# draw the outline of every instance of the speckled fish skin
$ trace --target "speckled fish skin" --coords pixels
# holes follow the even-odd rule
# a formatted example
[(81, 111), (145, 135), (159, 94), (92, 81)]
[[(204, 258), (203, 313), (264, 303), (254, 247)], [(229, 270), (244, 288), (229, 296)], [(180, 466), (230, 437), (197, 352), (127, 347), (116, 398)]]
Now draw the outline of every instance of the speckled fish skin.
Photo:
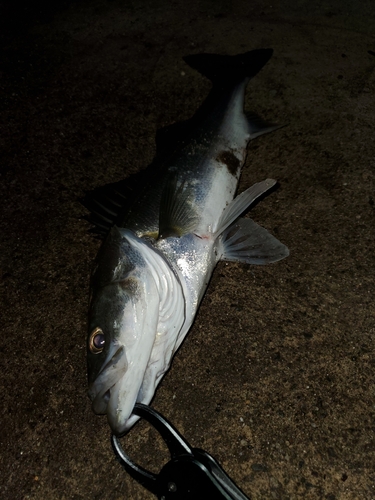
[[(255, 116), (249, 118), (244, 112), (244, 96), (247, 83), (263, 66), (273, 54), (271, 49), (262, 49), (231, 57), (203, 54), (186, 58), (186, 62), (213, 80), (213, 89), (204, 103), (185, 128), (186, 135), (178, 137), (173, 146), (164, 150), (157, 159), (157, 177), (145, 184), (138, 197), (125, 212), (120, 212), (99, 253), (92, 277), (88, 346), (89, 394), (95, 413), (106, 413), (113, 432), (119, 436), (128, 431), (138, 418), (131, 414), (135, 402), (149, 404), (161, 379), (169, 367), (174, 354), (189, 331), (216, 264), (220, 260), (238, 261), (253, 264), (263, 264), (280, 260), (288, 255), (288, 249), (265, 230), (249, 219), (241, 219), (240, 215), (252, 202), (276, 183), (271, 179), (258, 183), (234, 199), (249, 140), (279, 127), (267, 124)], [(98, 350), (94, 344), (100, 341), (104, 347)]]

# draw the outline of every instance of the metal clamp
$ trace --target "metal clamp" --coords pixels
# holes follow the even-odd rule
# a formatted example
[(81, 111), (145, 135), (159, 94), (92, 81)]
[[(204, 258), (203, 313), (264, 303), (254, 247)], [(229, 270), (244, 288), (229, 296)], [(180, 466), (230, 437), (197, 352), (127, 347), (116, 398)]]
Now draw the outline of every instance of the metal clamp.
[(208, 500), (249, 500), (224, 471), (215, 459), (205, 451), (197, 448), (192, 448), (188, 443), (164, 417), (148, 406), (141, 404), (136, 404), (132, 413), (148, 421), (160, 434), (167, 445), (171, 455), (171, 460), (164, 465), (159, 474), (155, 474), (134, 463), (125, 453), (118, 438), (113, 434), (111, 438), (112, 446), (117, 459), (127, 472), (136, 480), (161, 500)]

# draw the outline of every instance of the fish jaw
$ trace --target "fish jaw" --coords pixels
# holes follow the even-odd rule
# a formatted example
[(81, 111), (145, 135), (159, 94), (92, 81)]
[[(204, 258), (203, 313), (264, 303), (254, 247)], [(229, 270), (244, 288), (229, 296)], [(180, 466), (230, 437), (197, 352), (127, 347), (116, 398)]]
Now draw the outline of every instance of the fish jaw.
[(128, 366), (124, 346), (121, 346), (116, 350), (114, 355), (110, 357), (109, 361), (106, 363), (96, 379), (89, 387), (88, 395), (92, 401), (92, 406), (95, 413), (99, 414), (103, 414), (107, 412), (108, 403), (112, 396), (112, 392), (114, 388), (125, 374)]

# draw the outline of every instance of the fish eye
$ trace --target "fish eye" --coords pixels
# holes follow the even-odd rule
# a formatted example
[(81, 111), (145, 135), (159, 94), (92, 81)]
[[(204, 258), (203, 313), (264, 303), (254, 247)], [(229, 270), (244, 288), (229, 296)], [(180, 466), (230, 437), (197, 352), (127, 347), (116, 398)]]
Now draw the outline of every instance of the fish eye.
[(92, 332), (90, 336), (89, 345), (90, 351), (94, 354), (98, 354), (102, 352), (104, 348), (105, 342), (105, 336), (102, 330), (98, 327), (97, 326)]

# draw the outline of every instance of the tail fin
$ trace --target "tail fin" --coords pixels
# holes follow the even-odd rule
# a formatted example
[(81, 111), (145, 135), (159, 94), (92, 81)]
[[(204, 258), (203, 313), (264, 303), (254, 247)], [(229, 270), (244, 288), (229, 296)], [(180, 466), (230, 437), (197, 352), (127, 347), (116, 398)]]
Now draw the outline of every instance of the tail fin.
[(263, 67), (271, 57), (273, 53), (273, 49), (258, 49), (234, 56), (211, 54), (197, 54), (184, 57), (185, 62), (194, 69), (195, 69), (208, 78), (215, 84), (222, 86), (231, 85), (237, 82), (254, 77)]

